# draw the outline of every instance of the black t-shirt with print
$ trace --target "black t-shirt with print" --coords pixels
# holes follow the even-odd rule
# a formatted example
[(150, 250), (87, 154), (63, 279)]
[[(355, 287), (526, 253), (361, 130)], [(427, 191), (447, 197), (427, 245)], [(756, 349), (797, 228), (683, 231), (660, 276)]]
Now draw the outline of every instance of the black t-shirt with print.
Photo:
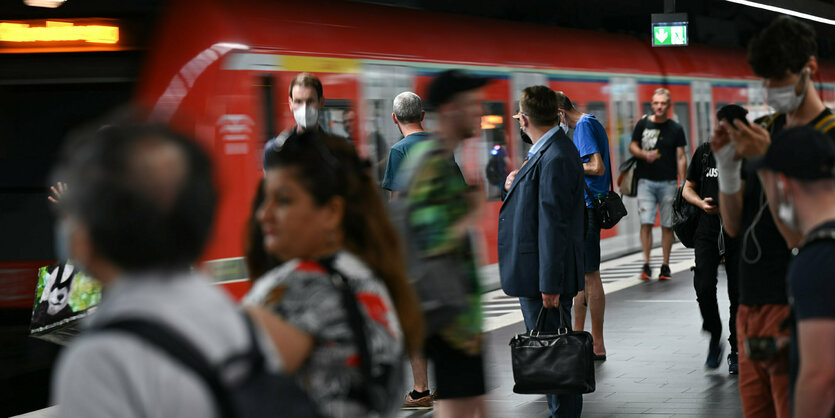
[[(686, 180), (693, 182), (694, 189), (702, 199), (712, 198), (712, 204), (718, 207), (719, 203), (718, 173), (716, 167), (716, 162), (710, 148), (709, 143), (704, 143), (697, 148), (688, 165)], [(709, 228), (710, 231), (714, 230), (718, 233), (720, 225), (719, 219), (719, 215), (711, 215), (701, 212), (700, 215), (699, 225)]]
[(677, 147), (686, 147), (686, 140), (684, 131), (680, 124), (672, 120), (661, 123), (654, 123), (649, 116), (640, 120), (633, 131), (632, 142), (637, 142), (641, 149), (646, 151), (657, 150), (660, 157), (651, 164), (642, 158), (638, 159), (637, 174), (640, 179), (647, 179), (657, 181), (677, 180)]
[[(743, 200), (743, 212), (740, 233), (742, 240), (742, 256), (740, 262), (740, 296), (739, 303), (744, 305), (787, 304), (788, 300), (786, 280), (791, 253), (785, 240), (780, 233), (770, 212), (760, 180), (756, 172), (751, 168), (752, 164), (748, 164), (743, 170), (745, 185)], [(780, 115), (768, 128), (772, 137), (783, 129), (786, 121), (785, 115)], [(828, 108), (807, 125), (813, 127), (821, 120), (832, 113)], [(826, 133), (835, 141), (835, 128)]]

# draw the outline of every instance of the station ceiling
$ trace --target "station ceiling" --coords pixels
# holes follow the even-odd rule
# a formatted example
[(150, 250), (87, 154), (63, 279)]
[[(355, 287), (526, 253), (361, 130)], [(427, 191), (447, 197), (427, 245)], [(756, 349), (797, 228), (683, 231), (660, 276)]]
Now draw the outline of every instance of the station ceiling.
[[(665, 5), (673, 4), (675, 13), (688, 13), (690, 42), (718, 46), (743, 48), (750, 38), (769, 23), (777, 13), (723, 0), (471, 0), (351, 0), (400, 7), (469, 15), (524, 22), (632, 35), (649, 39), (651, 33), (650, 14), (665, 12)], [(5, 0), (0, 3), (0, 16), (3, 20), (92, 16), (113, 17), (153, 18), (165, 4), (167, 0), (69, 0), (56, 10), (25, 6), (22, 0)], [(835, 20), (835, 0), (753, 0), (753, 1)], [(809, 21), (818, 32), (821, 58), (835, 59), (835, 26)]]

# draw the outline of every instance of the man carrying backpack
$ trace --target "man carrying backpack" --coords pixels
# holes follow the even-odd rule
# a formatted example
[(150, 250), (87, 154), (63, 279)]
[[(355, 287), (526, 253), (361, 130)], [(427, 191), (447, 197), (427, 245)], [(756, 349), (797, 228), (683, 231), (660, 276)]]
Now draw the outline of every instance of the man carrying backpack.
[[(708, 142), (698, 147), (691, 160), (682, 194), (688, 202), (701, 210), (694, 237), (695, 256), (694, 285), (703, 322), (702, 329), (710, 334), (708, 354), (705, 366), (710, 369), (719, 368), (722, 352), (721, 340), (722, 326), (717, 301), (717, 285), (718, 267), (723, 256), (725, 260), (728, 294), (730, 300), (729, 341), (731, 351), (728, 356), (729, 374), (738, 374), (738, 362), (736, 334), (736, 317), (739, 297), (738, 278), (739, 249), (738, 240), (727, 235), (722, 227), (718, 209), (719, 191), (716, 164)], [(723, 107), (717, 114), (717, 120), (733, 120), (727, 115), (735, 111), (743, 117), (748, 112), (743, 108), (734, 104)]]
[[(91, 316), (83, 333), (62, 354), (54, 375), (52, 395), (60, 417), (205, 417), (228, 416), (211, 384), (175, 355), (153, 343), (154, 338), (146, 338), (123, 327), (108, 329), (118, 323), (132, 323), (159, 330), (151, 336), (168, 333), (185, 341), (177, 346), (192, 360), (203, 357), (210, 366), (219, 366), (240, 353), (263, 353), (265, 364), (254, 371), (279, 368), (276, 353), (258, 349), (257, 336), (233, 302), (205, 277), (190, 270), (207, 242), (214, 214), (216, 198), (208, 157), (191, 141), (162, 128), (127, 123), (112, 125), (70, 141), (55, 176), (73, 185), (60, 199), (57, 247), (60, 259), (71, 258), (80, 268), (101, 281), (106, 291), (95, 315)], [(266, 411), (270, 398), (251, 395), (252, 404)]]

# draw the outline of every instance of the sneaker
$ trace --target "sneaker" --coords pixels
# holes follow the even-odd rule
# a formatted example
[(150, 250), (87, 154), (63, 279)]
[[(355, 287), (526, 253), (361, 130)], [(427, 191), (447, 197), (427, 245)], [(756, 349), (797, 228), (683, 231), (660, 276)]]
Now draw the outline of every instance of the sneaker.
[(412, 391), (406, 394), (403, 405), (403, 409), (432, 409), (434, 401), (434, 396), (431, 394), (421, 397), (417, 399), (412, 398)]
[(714, 369), (718, 368), (720, 364), (720, 360), (722, 356), (723, 349), (723, 345), (720, 343), (716, 343), (710, 342), (709, 349), (707, 359), (705, 365), (706, 368), (710, 369)]
[(660, 279), (658, 280), (670, 280), (671, 278), (671, 271), (669, 265), (665, 264), (662, 264), (658, 278)]
[(648, 280), (651, 278), (651, 274), (652, 272), (650, 267), (649, 264), (644, 264), (642, 269), (641, 276), (641, 280)]
[(728, 370), (730, 375), (734, 375), (738, 374), (738, 356), (737, 352), (731, 352), (728, 356), (727, 360), (729, 366)]

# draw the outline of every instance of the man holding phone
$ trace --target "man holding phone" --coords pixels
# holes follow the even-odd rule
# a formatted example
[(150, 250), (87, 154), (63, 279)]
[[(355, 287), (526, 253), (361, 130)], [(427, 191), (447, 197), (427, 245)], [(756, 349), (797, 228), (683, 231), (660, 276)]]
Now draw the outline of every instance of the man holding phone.
[[(789, 316), (786, 276), (791, 255), (790, 249), (799, 245), (802, 236), (771, 216), (777, 210), (767, 203), (761, 182), (751, 164), (743, 171), (743, 159), (753, 161), (765, 154), (771, 143), (771, 137), (786, 128), (796, 126), (810, 126), (835, 138), (835, 118), (822, 102), (812, 80), (818, 69), (816, 37), (814, 30), (807, 24), (786, 16), (779, 16), (749, 44), (748, 59), (754, 73), (763, 78), (767, 104), (777, 112), (751, 125), (741, 120), (721, 121), (711, 141), (711, 147), (716, 158), (720, 192), (719, 207), (724, 226), (729, 235), (741, 238), (741, 261), (739, 265), (740, 296), (737, 320), (737, 333), (740, 344), (739, 359), (739, 385), (744, 415), (748, 417), (770, 416), (789, 417), (789, 377), (787, 371), (788, 355), (784, 349), (767, 361), (756, 361), (748, 355), (743, 342), (750, 337), (787, 339), (790, 331), (781, 325)], [(754, 346), (759, 347), (762, 340), (754, 339)]]
[[(723, 255), (725, 259), (727, 282), (727, 289), (730, 302), (729, 336), (730, 352), (728, 356), (729, 374), (738, 374), (738, 362), (736, 332), (736, 318), (739, 295), (738, 275), (739, 251), (738, 240), (727, 235), (722, 227), (719, 215), (719, 189), (716, 162), (707, 142), (698, 147), (691, 160), (682, 194), (687, 201), (701, 210), (695, 234), (694, 244), (695, 252), (694, 286), (703, 322), (702, 329), (711, 334), (705, 368), (716, 369), (720, 365), (722, 353), (721, 337), (722, 333), (722, 325), (717, 300), (718, 268)], [(722, 107), (717, 113), (717, 119), (731, 122), (735, 119), (745, 120), (747, 110), (737, 105), (732, 104)]]

